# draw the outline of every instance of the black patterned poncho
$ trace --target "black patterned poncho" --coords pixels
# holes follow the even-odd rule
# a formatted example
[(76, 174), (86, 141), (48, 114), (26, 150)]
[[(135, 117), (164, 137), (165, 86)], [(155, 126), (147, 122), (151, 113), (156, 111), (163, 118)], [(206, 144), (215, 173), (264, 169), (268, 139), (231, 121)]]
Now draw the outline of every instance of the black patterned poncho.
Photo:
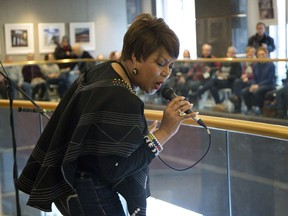
[[(141, 194), (142, 198), (149, 196), (148, 165), (155, 156), (147, 146), (144, 137), (148, 133), (147, 124), (144, 114), (144, 105), (141, 100), (113, 69), (110, 60), (91, 68), (77, 79), (73, 84), (59, 104), (44, 130), (17, 182), (17, 188), (30, 196), (27, 204), (44, 211), (51, 211), (51, 204), (62, 197), (73, 193), (74, 178), (79, 164), (79, 158), (87, 156), (95, 156), (95, 161), (99, 161), (102, 176), (108, 181), (114, 185), (114, 189), (121, 193), (129, 205), (133, 205), (133, 199)], [(146, 200), (142, 201), (146, 204)]]

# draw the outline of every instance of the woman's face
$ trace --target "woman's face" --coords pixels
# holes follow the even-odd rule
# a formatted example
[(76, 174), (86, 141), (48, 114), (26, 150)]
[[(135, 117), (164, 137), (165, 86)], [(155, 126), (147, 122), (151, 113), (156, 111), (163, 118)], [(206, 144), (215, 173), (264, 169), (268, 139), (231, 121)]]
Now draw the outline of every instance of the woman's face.
[(229, 48), (227, 51), (226, 55), (228, 58), (232, 58), (235, 57), (235, 53), (236, 54), (234, 49)]
[(249, 49), (248, 51), (247, 49), (246, 56), (248, 58), (254, 58), (255, 54), (255, 50), (253, 49)]
[(259, 50), (257, 53), (257, 57), (260, 58), (266, 58), (267, 57), (267, 53), (263, 50)]
[(136, 61), (136, 69), (138, 70), (138, 74), (137, 75), (133, 75), (133, 81), (136, 86), (137, 86), (146, 93), (149, 94), (153, 94), (158, 90), (160, 89), (162, 84), (168, 79), (172, 72), (172, 69), (173, 65), (176, 60), (169, 55), (167, 51), (163, 49), (160, 49), (150, 55), (145, 61)]
[(62, 46), (65, 47), (69, 46), (69, 41), (65, 39), (63, 40), (62, 41)]
[(50, 61), (55, 60), (54, 55), (51, 53), (49, 53), (48, 56), (48, 61)]

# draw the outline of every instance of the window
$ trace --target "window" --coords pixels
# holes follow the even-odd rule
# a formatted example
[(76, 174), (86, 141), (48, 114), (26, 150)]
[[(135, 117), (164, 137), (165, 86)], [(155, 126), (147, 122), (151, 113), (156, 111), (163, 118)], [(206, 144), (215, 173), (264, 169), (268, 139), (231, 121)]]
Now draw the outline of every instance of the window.
[(196, 32), (195, 11), (195, 0), (156, 0), (156, 17), (162, 17), (166, 22), (175, 32), (179, 38), (180, 42), (180, 54), (179, 58), (182, 58), (182, 54), (185, 49), (188, 49), (190, 52), (191, 58), (197, 58)]

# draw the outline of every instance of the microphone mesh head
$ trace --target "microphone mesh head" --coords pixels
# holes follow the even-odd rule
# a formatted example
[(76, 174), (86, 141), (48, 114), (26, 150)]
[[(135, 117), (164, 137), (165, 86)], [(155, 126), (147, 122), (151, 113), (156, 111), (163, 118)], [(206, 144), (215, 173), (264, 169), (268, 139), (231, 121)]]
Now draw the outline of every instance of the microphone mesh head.
[(174, 97), (174, 90), (171, 88), (166, 87), (162, 89), (161, 94), (164, 99), (168, 100), (172, 100)]

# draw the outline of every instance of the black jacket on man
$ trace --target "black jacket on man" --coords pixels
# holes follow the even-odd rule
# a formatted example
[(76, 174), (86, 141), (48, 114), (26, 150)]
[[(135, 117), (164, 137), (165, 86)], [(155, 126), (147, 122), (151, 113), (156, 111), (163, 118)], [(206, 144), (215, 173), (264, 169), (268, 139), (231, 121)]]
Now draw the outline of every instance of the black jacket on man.
[(251, 36), (248, 41), (248, 46), (251, 46), (255, 48), (256, 49), (260, 47), (263, 43), (267, 45), (267, 49), (269, 53), (274, 51), (276, 47), (275, 46), (274, 39), (266, 34), (264, 34), (261, 38), (258, 34), (254, 34), (256, 35)]

